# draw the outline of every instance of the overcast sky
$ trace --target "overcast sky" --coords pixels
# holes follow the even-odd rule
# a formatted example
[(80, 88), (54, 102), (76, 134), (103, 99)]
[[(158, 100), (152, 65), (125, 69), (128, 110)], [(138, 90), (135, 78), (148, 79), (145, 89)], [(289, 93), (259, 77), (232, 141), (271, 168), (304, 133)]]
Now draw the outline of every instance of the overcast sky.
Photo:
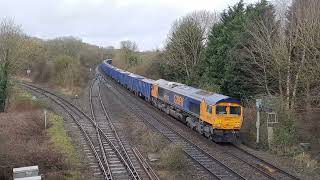
[[(234, 4), (239, 0), (0, 0), (0, 18), (8, 17), (14, 19), (15, 23), (21, 25), (24, 32), (30, 35), (45, 39), (49, 39), (62, 36), (74, 36), (79, 38), (86, 42), (102, 46), (111, 46), (119, 47), (119, 42), (123, 40), (131, 40), (136, 41), (140, 50), (151, 50), (157, 48), (161, 48), (165, 42), (166, 36), (174, 20), (192, 11), (205, 9), (211, 11), (220, 11)], [(250, 3), (258, 0), (245, 0), (244, 3)]]

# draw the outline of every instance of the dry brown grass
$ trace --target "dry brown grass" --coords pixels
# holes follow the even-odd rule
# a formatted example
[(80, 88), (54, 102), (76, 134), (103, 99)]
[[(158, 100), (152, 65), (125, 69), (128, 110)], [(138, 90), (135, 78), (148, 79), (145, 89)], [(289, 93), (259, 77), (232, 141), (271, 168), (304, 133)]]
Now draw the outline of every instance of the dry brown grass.
[(71, 165), (66, 161), (67, 157), (65, 153), (55, 147), (54, 142), (45, 129), (43, 117), (43, 111), (39, 102), (33, 101), (31, 95), (21, 90), (13, 89), (14, 95), (10, 98), (11, 103), (6, 113), (0, 113), (0, 179), (12, 179), (12, 168), (25, 166), (38, 165), (41, 174), (42, 174), (48, 179), (65, 179), (68, 177), (81, 177), (81, 175), (74, 175), (72, 174), (77, 173)]
[(186, 166), (186, 161), (184, 153), (181, 147), (173, 144), (170, 144), (170, 145), (163, 149), (160, 154), (160, 165), (171, 171), (173, 170), (175, 171), (184, 169)]
[(246, 107), (244, 110), (244, 118), (241, 130), (241, 138), (242, 142), (249, 146), (254, 147), (255, 143), (256, 131), (256, 125), (255, 127), (256, 119), (256, 112), (255, 108), (251, 107)]
[(319, 170), (320, 168), (319, 164), (316, 160), (312, 159), (310, 155), (306, 153), (302, 153), (294, 157), (295, 163), (298, 164), (298, 165), (303, 167), (306, 171), (313, 172), (318, 172), (319, 175)]
[(12, 168), (24, 166), (39, 165), (45, 172), (49, 173), (58, 169), (64, 169), (66, 168), (63, 161), (63, 155), (50, 149), (50, 145), (47, 137), (44, 130), (44, 124), (39, 110), (34, 110), (32, 111), (28, 111), (22, 112), (14, 111), (0, 115), (0, 125), (1, 131), (0, 136), (1, 142), (0, 155), (1, 159), (0, 164), (0, 179), (9, 179), (12, 175)]
[(164, 137), (161, 135), (157, 133), (154, 133), (150, 131), (146, 131), (142, 134), (141, 138), (144, 145), (148, 151), (153, 153), (158, 152), (164, 148), (166, 144)]

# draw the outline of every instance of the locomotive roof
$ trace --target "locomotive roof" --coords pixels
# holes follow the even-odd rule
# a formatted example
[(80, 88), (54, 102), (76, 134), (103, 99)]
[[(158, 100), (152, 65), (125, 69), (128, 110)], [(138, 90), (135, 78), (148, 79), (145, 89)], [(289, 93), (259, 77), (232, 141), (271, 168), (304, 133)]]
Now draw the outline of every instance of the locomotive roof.
[(132, 73), (131, 72), (128, 76), (139, 79), (143, 79), (145, 77)]
[(234, 102), (239, 103), (241, 102), (237, 99), (231, 98), (231, 97), (216, 93), (210, 92), (196, 88), (179, 83), (175, 82), (171, 82), (163, 79), (155, 80), (150, 79), (118, 68), (109, 64), (105, 62), (104, 62), (106, 65), (112, 68), (121, 73), (125, 73), (130, 75), (128, 76), (134, 77), (140, 79), (145, 82), (152, 84), (158, 84), (160, 88), (161, 87), (168, 90), (187, 96), (196, 100), (202, 101), (204, 98), (207, 104), (212, 105), (222, 102)]
[(141, 80), (147, 83), (152, 84), (156, 81), (155, 80), (147, 78), (143, 78), (145, 79), (143, 79)]
[(220, 102), (235, 102), (240, 103), (240, 101), (236, 99), (224, 95), (206, 91), (189, 86), (188, 86), (184, 84), (173, 82), (168, 81), (163, 79), (159, 79), (159, 80), (154, 81), (154, 84), (156, 84), (160, 85), (158, 86), (163, 88), (183, 95), (201, 101), (202, 101), (203, 98), (205, 100), (207, 104), (212, 105), (216, 104)]
[(153, 84), (155, 80), (147, 78), (143, 76), (136, 74), (132, 73), (128, 71), (123, 70), (109, 64), (105, 62), (103, 63), (113, 69), (114, 69), (119, 72), (121, 73), (128, 74), (128, 76), (140, 79), (145, 82), (148, 83)]

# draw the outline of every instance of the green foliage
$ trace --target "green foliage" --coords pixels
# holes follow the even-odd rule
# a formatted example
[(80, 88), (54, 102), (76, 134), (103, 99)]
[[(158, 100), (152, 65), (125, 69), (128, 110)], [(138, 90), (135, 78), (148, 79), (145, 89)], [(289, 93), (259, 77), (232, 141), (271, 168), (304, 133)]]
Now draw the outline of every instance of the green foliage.
[(130, 68), (138, 65), (141, 63), (141, 59), (139, 53), (137, 52), (138, 50), (137, 44), (135, 42), (127, 40), (128, 41), (121, 41), (120, 44), (120, 50), (118, 54), (120, 56), (116, 58), (116, 61), (122, 61), (123, 67), (125, 69), (130, 69)]
[(170, 64), (161, 63), (160, 66), (160, 73), (162, 77), (163, 78), (172, 81), (176, 81), (178, 82), (185, 83), (186, 80), (183, 69), (182, 69), (181, 65), (179, 66), (170, 65)]
[(13, 88), (13, 94), (12, 92), (13, 96), (12, 99), (14, 104), (22, 104), (24, 103), (30, 105), (36, 105), (36, 103), (33, 98), (32, 94), (31, 94), (25, 90), (20, 88), (14, 87)]
[(279, 146), (284, 147), (289, 147), (293, 145), (297, 142), (297, 137), (296, 130), (292, 123), (285, 125), (280, 126), (282, 127), (277, 127), (275, 133), (274, 146), (277, 147)]
[(0, 53), (0, 112), (3, 112), (5, 110), (7, 95), (8, 97), (8, 91), (9, 75), (16, 70), (15, 69), (17, 60), (19, 56), (15, 51), (18, 51), (22, 33), (20, 27), (14, 24), (13, 20), (12, 19), (8, 19), (4, 18), (6, 19), (0, 19)]
[(83, 83), (84, 79), (83, 79), (88, 72), (81, 67), (79, 60), (69, 56), (63, 55), (61, 55), (56, 57), (54, 61), (55, 76), (54, 83), (58, 85), (64, 87), (72, 88), (73, 87), (79, 86)]
[[(72, 167), (78, 167), (80, 164), (79, 158), (75, 148), (72, 143), (71, 139), (67, 134), (66, 130), (64, 128), (64, 122), (62, 117), (51, 113), (49, 113), (48, 118), (50, 125), (49, 130), (48, 128), (48, 133), (53, 144), (54, 148), (61, 152), (67, 157), (67, 161), (71, 166)], [(76, 175), (78, 173), (72, 172)]]
[(127, 60), (128, 67), (130, 67), (135, 66), (139, 64), (139, 59), (137, 58), (139, 58), (137, 54), (131, 53), (130, 53)]
[(203, 64), (204, 78), (202, 84), (211, 85), (220, 89), (221, 93), (235, 97), (242, 98), (254, 95), (255, 90), (251, 86), (250, 82), (253, 78), (249, 74), (245, 72), (246, 65), (242, 58), (241, 53), (243, 46), (246, 42), (248, 25), (256, 18), (263, 16), (265, 11), (270, 10), (271, 6), (266, 1), (262, 1), (256, 4), (245, 7), (243, 1), (241, 1), (221, 14), (221, 22), (214, 25), (210, 33), (207, 47)]
[(84, 43), (79, 39), (72, 37), (63, 37), (45, 41), (41, 39), (24, 36), (21, 42), (21, 48), (15, 52), (19, 58), (17, 60), (17, 67), (16, 72), (25, 77), (26, 71), (29, 67), (32, 71), (32, 79), (37, 82), (53, 84), (58, 85), (71, 90), (76, 89), (80, 86), (84, 85), (89, 78), (89, 68), (94, 69), (104, 58), (112, 58), (114, 51), (113, 49), (107, 49)]
[(279, 154), (287, 155), (290, 156), (294, 156), (302, 152), (301, 148), (296, 146), (298, 140), (297, 127), (296, 127), (294, 122), (298, 121), (293, 112), (289, 112), (291, 111), (289, 110), (282, 109), (284, 110), (278, 112), (278, 119), (280, 123), (275, 127), (274, 138), (271, 150)]
[[(258, 97), (262, 99), (262, 106), (268, 109), (273, 109), (277, 116), (278, 123), (273, 126), (274, 131), (273, 138), (274, 138), (269, 150), (278, 154), (283, 155), (294, 156), (301, 153), (301, 148), (297, 146), (298, 140), (299, 140), (298, 133), (298, 127), (296, 123), (298, 120), (298, 114), (290, 110), (286, 109), (283, 105), (283, 99), (278, 96), (265, 96), (261, 97)], [(260, 137), (262, 141), (260, 145), (268, 147), (267, 140), (267, 130), (266, 132), (267, 126), (267, 113), (261, 111), (261, 128)]]
[(3, 112), (5, 109), (6, 101), (8, 93), (7, 90), (8, 92), (8, 69), (9, 63), (7, 62), (3, 63), (5, 64), (0, 64), (0, 112)]

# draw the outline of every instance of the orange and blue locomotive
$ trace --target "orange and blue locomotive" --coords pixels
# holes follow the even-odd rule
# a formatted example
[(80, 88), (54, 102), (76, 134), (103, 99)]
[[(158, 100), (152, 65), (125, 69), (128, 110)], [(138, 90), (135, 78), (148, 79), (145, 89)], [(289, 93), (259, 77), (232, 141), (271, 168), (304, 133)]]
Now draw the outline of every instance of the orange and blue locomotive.
[(234, 142), (239, 136), (239, 131), (242, 125), (243, 117), (243, 108), (239, 100), (220, 94), (209, 92), (179, 83), (166, 81), (162, 79), (154, 80), (122, 70), (111, 65), (111, 60), (109, 59), (103, 62), (100, 67), (104, 74), (114, 79), (122, 85), (139, 96), (142, 97), (156, 107), (168, 114), (183, 122), (193, 129), (216, 142)]

